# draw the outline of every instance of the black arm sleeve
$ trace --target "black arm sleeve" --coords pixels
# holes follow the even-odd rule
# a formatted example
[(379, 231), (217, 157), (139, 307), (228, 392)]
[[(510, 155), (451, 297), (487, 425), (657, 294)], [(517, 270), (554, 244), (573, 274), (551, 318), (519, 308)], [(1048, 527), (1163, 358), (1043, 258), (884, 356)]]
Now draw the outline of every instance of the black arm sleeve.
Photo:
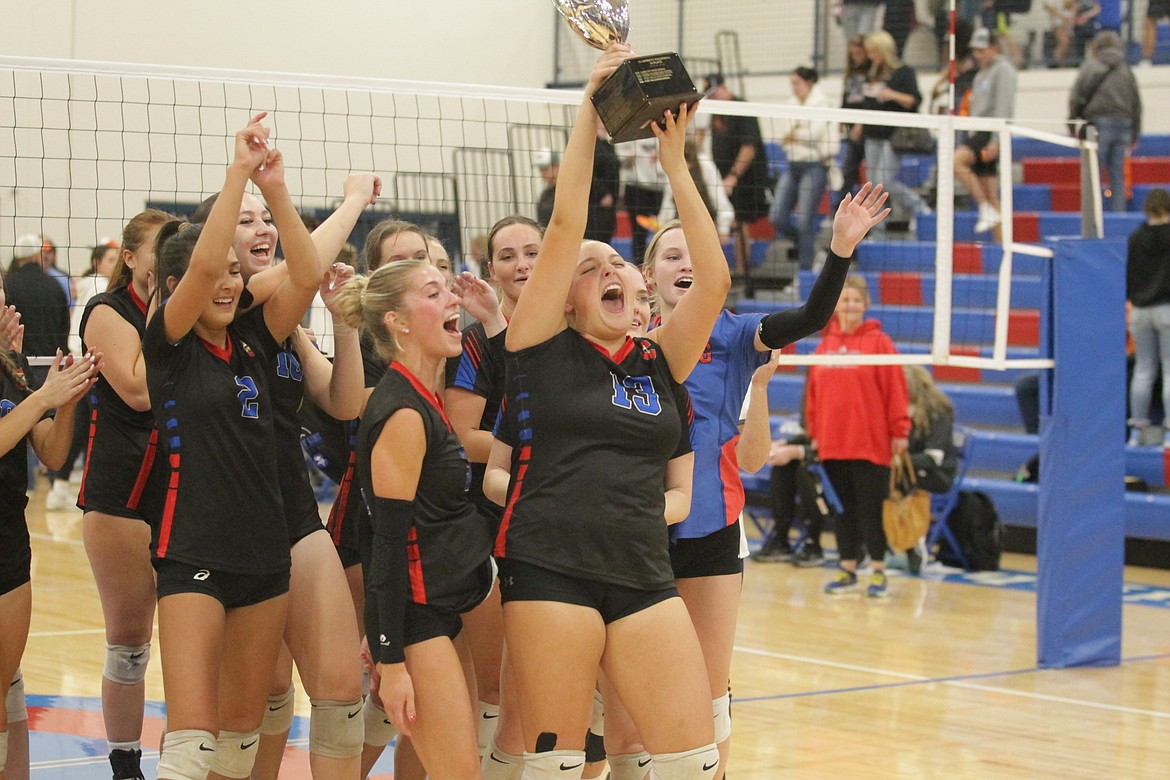
[(763, 344), (771, 349), (778, 349), (817, 332), (827, 325), (839, 300), (852, 258), (841, 258), (830, 250), (823, 268), (802, 307), (775, 312), (767, 316), (760, 322), (758, 334)]
[(371, 517), (373, 535), (371, 567), (366, 580), (366, 631), (374, 663), (392, 664), (404, 662), (405, 606), (410, 597), (407, 552), (407, 539), (414, 517), (414, 505), (412, 501), (374, 497), (372, 502)]

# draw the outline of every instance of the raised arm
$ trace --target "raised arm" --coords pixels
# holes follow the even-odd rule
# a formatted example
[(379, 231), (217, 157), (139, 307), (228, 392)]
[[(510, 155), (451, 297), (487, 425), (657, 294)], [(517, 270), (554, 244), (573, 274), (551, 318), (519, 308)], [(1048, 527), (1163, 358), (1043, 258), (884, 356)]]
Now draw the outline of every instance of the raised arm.
[(261, 191), (282, 237), (288, 276), (277, 288), (265, 305), (264, 312), (265, 321), (273, 337), (279, 342), (291, 335), (300, 322), (311, 303), (324, 274), (316, 247), (292, 201), (285, 182), (283, 157), (279, 150), (272, 149), (269, 153), (265, 164), (253, 170), (251, 177)]
[(854, 251), (869, 230), (887, 216), (891, 210), (884, 207), (888, 194), (883, 192), (881, 184), (874, 186), (867, 181), (855, 197), (847, 193), (835, 213), (830, 249), (824, 266), (802, 307), (771, 313), (761, 321), (755, 340), (757, 351), (775, 350), (815, 333), (825, 327), (831, 318), (839, 299)]
[(538, 261), (519, 298), (508, 329), (506, 344), (508, 350), (517, 351), (546, 341), (567, 327), (564, 309), (585, 230), (588, 211), (586, 196), (590, 189), (598, 117), (591, 101), (593, 93), (621, 62), (633, 56), (628, 46), (616, 43), (598, 58), (590, 77), (577, 117), (560, 165), (552, 215), (538, 255)]
[(766, 463), (771, 450), (771, 427), (769, 413), (767, 391), (769, 381), (774, 375), (778, 365), (780, 351), (775, 351), (766, 364), (756, 369), (752, 378), (749, 389), (745, 419), (739, 439), (736, 444), (736, 456), (741, 469), (753, 473), (757, 472)]
[(693, 282), (691, 288), (678, 304), (668, 322), (654, 331), (654, 337), (661, 347), (675, 379), (681, 383), (688, 376), (705, 349), (716, 320), (724, 305), (731, 282), (729, 268), (713, 221), (688, 169), (684, 154), (687, 127), (696, 109), (687, 112), (684, 105), (676, 118), (671, 112), (666, 115), (664, 129), (655, 124), (653, 130), (659, 142), (661, 163), (671, 185), (676, 207), (693, 264)]
[(326, 273), (320, 287), (321, 296), (332, 317), (334, 337), (334, 358), (331, 364), (310, 340), (303, 328), (297, 328), (293, 335), (294, 345), (302, 365), (306, 393), (325, 413), (338, 420), (349, 420), (358, 417), (366, 398), (363, 367), (358, 332), (347, 324), (344, 318), (336, 309), (336, 295), (356, 271), (350, 266), (336, 262)]
[[(253, 117), (247, 127), (236, 133), (234, 159), (228, 169), (224, 184), (194, 247), (187, 270), (171, 294), (163, 311), (166, 338), (169, 343), (176, 343), (191, 331), (214, 292), (219, 279), (228, 263), (245, 186), (252, 172), (266, 161), (269, 155), (267, 140), (270, 130), (260, 123), (267, 114), (263, 112)], [(159, 278), (158, 283), (165, 286), (169, 280)]]

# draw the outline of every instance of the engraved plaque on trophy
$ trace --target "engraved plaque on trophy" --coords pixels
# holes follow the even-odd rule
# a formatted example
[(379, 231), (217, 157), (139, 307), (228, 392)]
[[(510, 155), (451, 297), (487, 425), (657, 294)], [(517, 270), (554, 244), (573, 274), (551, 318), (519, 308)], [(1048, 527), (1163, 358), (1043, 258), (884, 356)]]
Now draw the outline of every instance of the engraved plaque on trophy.
[[(625, 61), (594, 93), (592, 101), (612, 141), (616, 143), (652, 137), (651, 123), (660, 120), (666, 111), (676, 111), (685, 102), (688, 107), (699, 101), (701, 97), (677, 53), (666, 53), (633, 58)], [(590, 45), (603, 50), (615, 42), (624, 42), (628, 33), (629, 18), (626, 0), (553, 0), (558, 10), (572, 28)]]

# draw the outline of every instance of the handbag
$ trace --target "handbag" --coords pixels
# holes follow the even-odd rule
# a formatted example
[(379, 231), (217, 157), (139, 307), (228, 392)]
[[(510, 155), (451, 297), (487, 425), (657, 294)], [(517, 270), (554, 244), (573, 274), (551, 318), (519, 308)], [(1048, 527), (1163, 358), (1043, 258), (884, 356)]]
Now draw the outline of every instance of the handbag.
[(917, 488), (913, 465), (909, 455), (904, 453), (896, 458), (891, 468), (889, 496), (883, 502), (882, 519), (888, 546), (897, 551), (911, 549), (927, 532), (930, 522), (930, 493)]
[(1068, 127), (1070, 134), (1081, 140), (1085, 140), (1087, 123), (1083, 121), (1085, 110), (1103, 84), (1119, 64), (1115, 63), (1097, 78), (1085, 91), (1074, 96), (1071, 107)]
[(894, 151), (900, 154), (929, 154), (933, 152), (935, 144), (934, 139), (929, 130), (923, 127), (917, 127), (897, 126), (890, 137), (890, 141)]

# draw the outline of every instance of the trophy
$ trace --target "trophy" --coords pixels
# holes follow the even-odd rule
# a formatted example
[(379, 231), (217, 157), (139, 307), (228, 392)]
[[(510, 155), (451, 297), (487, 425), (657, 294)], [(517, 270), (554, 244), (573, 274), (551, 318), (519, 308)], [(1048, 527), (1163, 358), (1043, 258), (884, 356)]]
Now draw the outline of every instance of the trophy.
[[(688, 107), (699, 101), (701, 97), (677, 52), (632, 58), (625, 61), (603, 83), (592, 97), (592, 101), (613, 143), (618, 143), (652, 137), (651, 123), (661, 120), (666, 110), (675, 111), (685, 102)], [(603, 50), (615, 42), (624, 42), (628, 34), (629, 20), (626, 0), (552, 0), (571, 28), (593, 47)]]

